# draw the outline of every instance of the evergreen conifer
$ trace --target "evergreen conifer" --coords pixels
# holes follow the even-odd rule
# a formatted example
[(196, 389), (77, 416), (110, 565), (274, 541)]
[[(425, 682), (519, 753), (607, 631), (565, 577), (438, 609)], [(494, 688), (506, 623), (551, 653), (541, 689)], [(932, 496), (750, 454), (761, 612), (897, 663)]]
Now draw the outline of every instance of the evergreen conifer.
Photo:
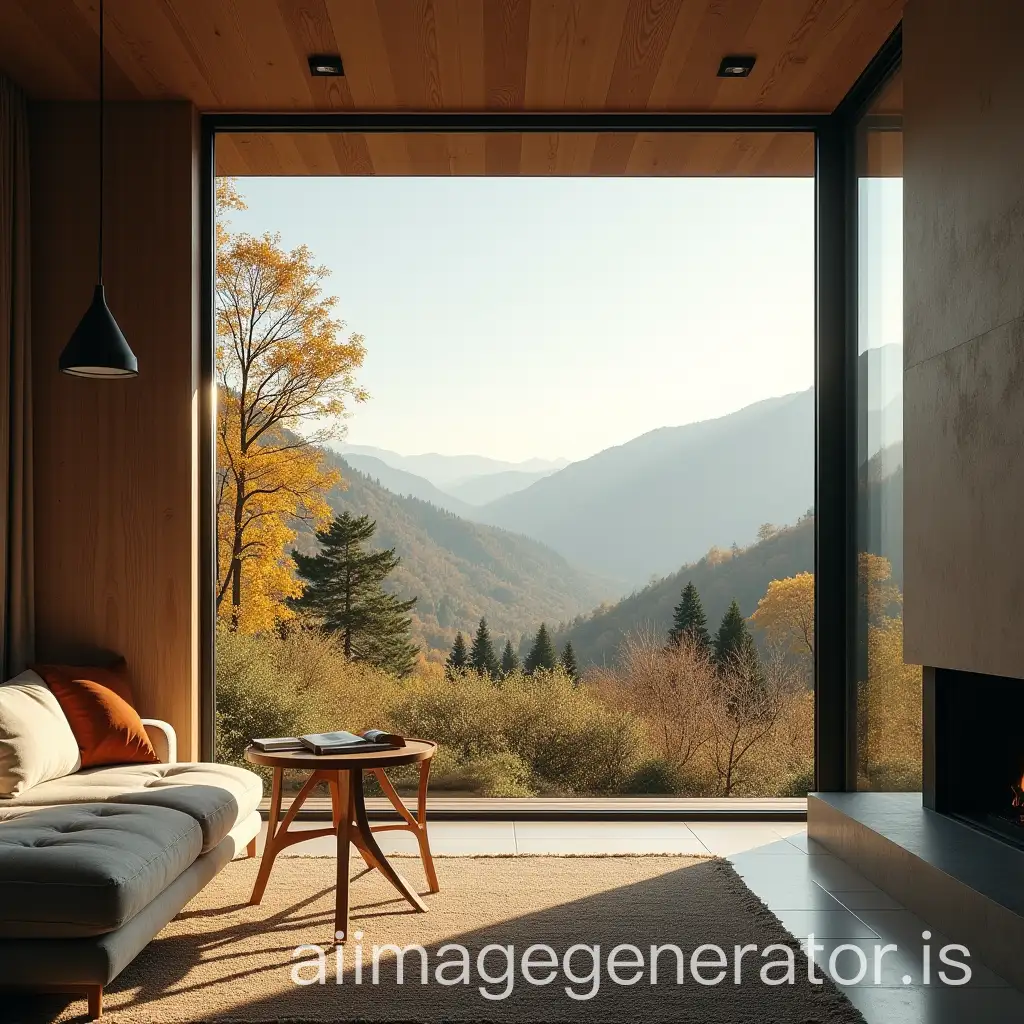
[(366, 515), (356, 517), (347, 511), (336, 517), (328, 529), (315, 534), (320, 546), (319, 553), (312, 556), (293, 551), (298, 575), (306, 583), (302, 595), (290, 602), (293, 607), (318, 617), (326, 630), (340, 637), (347, 659), (369, 663), (401, 676), (411, 672), (418, 649), (410, 640), (411, 618), (406, 614), (415, 604), (416, 598), (404, 601), (383, 589), (383, 582), (401, 561), (393, 549), (367, 549), (363, 546), (372, 538), (377, 524)]
[(571, 642), (567, 641), (561, 655), (560, 662), (562, 668), (570, 679), (576, 683), (579, 679), (579, 673), (575, 655)]
[(493, 679), (498, 679), (500, 667), (494, 651), (492, 642), (485, 618), (481, 617), (468, 659), (471, 667), (480, 674), (488, 676)]
[(539, 670), (552, 670), (558, 665), (558, 658), (556, 650), (544, 623), (542, 623), (539, 628), (530, 651), (524, 664), (524, 668), (527, 674), (532, 674)]
[(465, 640), (460, 630), (457, 634), (451, 651), (446, 662), (446, 675), (450, 678), (458, 672), (465, 670), (469, 664), (469, 656)]
[(704, 652), (711, 652), (712, 642), (707, 626), (707, 619), (697, 590), (691, 580), (682, 591), (680, 603), (674, 609), (672, 626), (669, 631), (668, 638), (670, 646), (679, 646), (685, 637)]
[(516, 671), (520, 668), (520, 663), (519, 658), (512, 646), (510, 640), (507, 639), (503, 652), (501, 660), (501, 673), (502, 677), (508, 676)]

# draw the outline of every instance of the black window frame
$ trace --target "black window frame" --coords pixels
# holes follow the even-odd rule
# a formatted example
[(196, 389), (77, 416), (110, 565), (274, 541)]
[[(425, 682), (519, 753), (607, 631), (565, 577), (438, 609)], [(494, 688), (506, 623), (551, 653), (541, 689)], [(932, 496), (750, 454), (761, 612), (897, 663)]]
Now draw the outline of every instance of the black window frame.
[[(814, 668), (815, 712), (815, 789), (824, 792), (856, 789), (856, 685), (854, 660), (856, 589), (856, 183), (854, 139), (857, 121), (875, 94), (901, 62), (901, 31), (898, 27), (832, 114), (685, 114), (652, 112), (536, 113), (218, 113), (202, 115), (199, 176), (201, 276), (199, 398), (200, 632), (199, 639), (200, 755), (212, 759), (215, 739), (215, 434), (214, 430), (215, 344), (213, 282), (215, 251), (215, 143), (218, 134), (307, 132), (358, 133), (534, 133), (573, 132), (801, 133), (813, 135), (815, 152), (815, 637)], [(699, 817), (780, 819), (778, 813), (717, 809)], [(649, 812), (623, 810), (601, 817), (626, 819), (650, 816)]]

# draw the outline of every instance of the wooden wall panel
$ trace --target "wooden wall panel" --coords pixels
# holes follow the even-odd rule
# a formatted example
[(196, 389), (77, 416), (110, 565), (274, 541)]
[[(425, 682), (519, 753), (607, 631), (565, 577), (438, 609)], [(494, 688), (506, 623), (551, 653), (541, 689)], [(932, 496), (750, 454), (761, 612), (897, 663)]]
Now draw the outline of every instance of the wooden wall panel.
[(170, 720), (178, 732), (183, 759), (194, 754), (197, 716), (197, 438), (196, 116), (190, 103), (115, 104), (108, 113), (106, 288), (109, 304), (139, 360), (140, 377), (124, 381), (96, 381), (66, 377), (57, 371), (58, 356), (90, 300), (96, 272), (96, 146), (94, 105), (34, 104), (31, 111), (34, 407), (35, 433), (37, 645), (41, 659), (87, 659), (105, 651), (124, 654), (132, 671), (141, 713)]

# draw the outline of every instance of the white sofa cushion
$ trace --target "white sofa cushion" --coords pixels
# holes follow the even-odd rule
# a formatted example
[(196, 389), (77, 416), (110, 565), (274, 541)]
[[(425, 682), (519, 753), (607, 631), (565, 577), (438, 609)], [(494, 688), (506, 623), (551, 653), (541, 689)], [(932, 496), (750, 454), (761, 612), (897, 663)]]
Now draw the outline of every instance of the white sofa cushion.
[(80, 752), (73, 732), (56, 698), (43, 679), (35, 672), (28, 670), (0, 685), (0, 797), (18, 796), (28, 791), (35, 785), (67, 776), (77, 771), (80, 766)]
[(0, 824), (0, 937), (33, 939), (93, 936), (117, 930), (147, 906), (198, 858), (203, 843), (200, 824), (188, 814), (162, 807), (128, 806), (108, 803), (41, 808), (13, 817)]
[(202, 832), (204, 853), (216, 847), (238, 823), (258, 809), (264, 791), (261, 778), (248, 770), (237, 767), (212, 763), (178, 763), (174, 764), (132, 764), (92, 768), (38, 785), (1, 805), (0, 809), (103, 802), (167, 807), (186, 813), (199, 822)]

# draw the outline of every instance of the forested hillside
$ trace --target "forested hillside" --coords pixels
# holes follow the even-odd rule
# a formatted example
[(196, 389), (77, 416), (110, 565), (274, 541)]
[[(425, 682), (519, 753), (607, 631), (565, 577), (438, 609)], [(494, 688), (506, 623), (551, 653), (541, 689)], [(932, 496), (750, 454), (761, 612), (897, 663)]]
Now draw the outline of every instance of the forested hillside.
[(673, 611), (687, 582), (692, 581), (697, 588), (712, 630), (716, 627), (732, 599), (736, 599), (744, 616), (750, 617), (771, 581), (813, 569), (814, 517), (805, 517), (797, 525), (781, 529), (766, 539), (738, 551), (715, 549), (703, 558), (625, 598), (616, 604), (598, 609), (589, 617), (578, 620), (556, 634), (556, 643), (560, 647), (570, 640), (580, 666), (613, 664), (625, 634), (640, 627), (650, 626), (661, 635), (667, 635)]
[[(341, 472), (347, 487), (331, 489), (326, 498), (337, 513), (347, 509), (356, 514), (367, 514), (378, 523), (372, 544), (382, 548), (394, 547), (401, 560), (388, 585), (402, 597), (418, 597), (413, 612), (413, 638), (426, 649), (447, 653), (458, 630), (472, 634), (481, 616), (486, 616), (493, 636), (511, 639), (515, 647), (523, 634), (534, 632), (538, 623), (566, 621), (615, 595), (614, 587), (570, 566), (563, 558), (536, 541), (492, 527), (472, 523), (422, 500), (395, 495), (346, 463), (341, 456), (327, 452), (327, 462)], [(315, 551), (315, 541), (308, 530), (301, 531), (295, 546), (303, 552)]]

